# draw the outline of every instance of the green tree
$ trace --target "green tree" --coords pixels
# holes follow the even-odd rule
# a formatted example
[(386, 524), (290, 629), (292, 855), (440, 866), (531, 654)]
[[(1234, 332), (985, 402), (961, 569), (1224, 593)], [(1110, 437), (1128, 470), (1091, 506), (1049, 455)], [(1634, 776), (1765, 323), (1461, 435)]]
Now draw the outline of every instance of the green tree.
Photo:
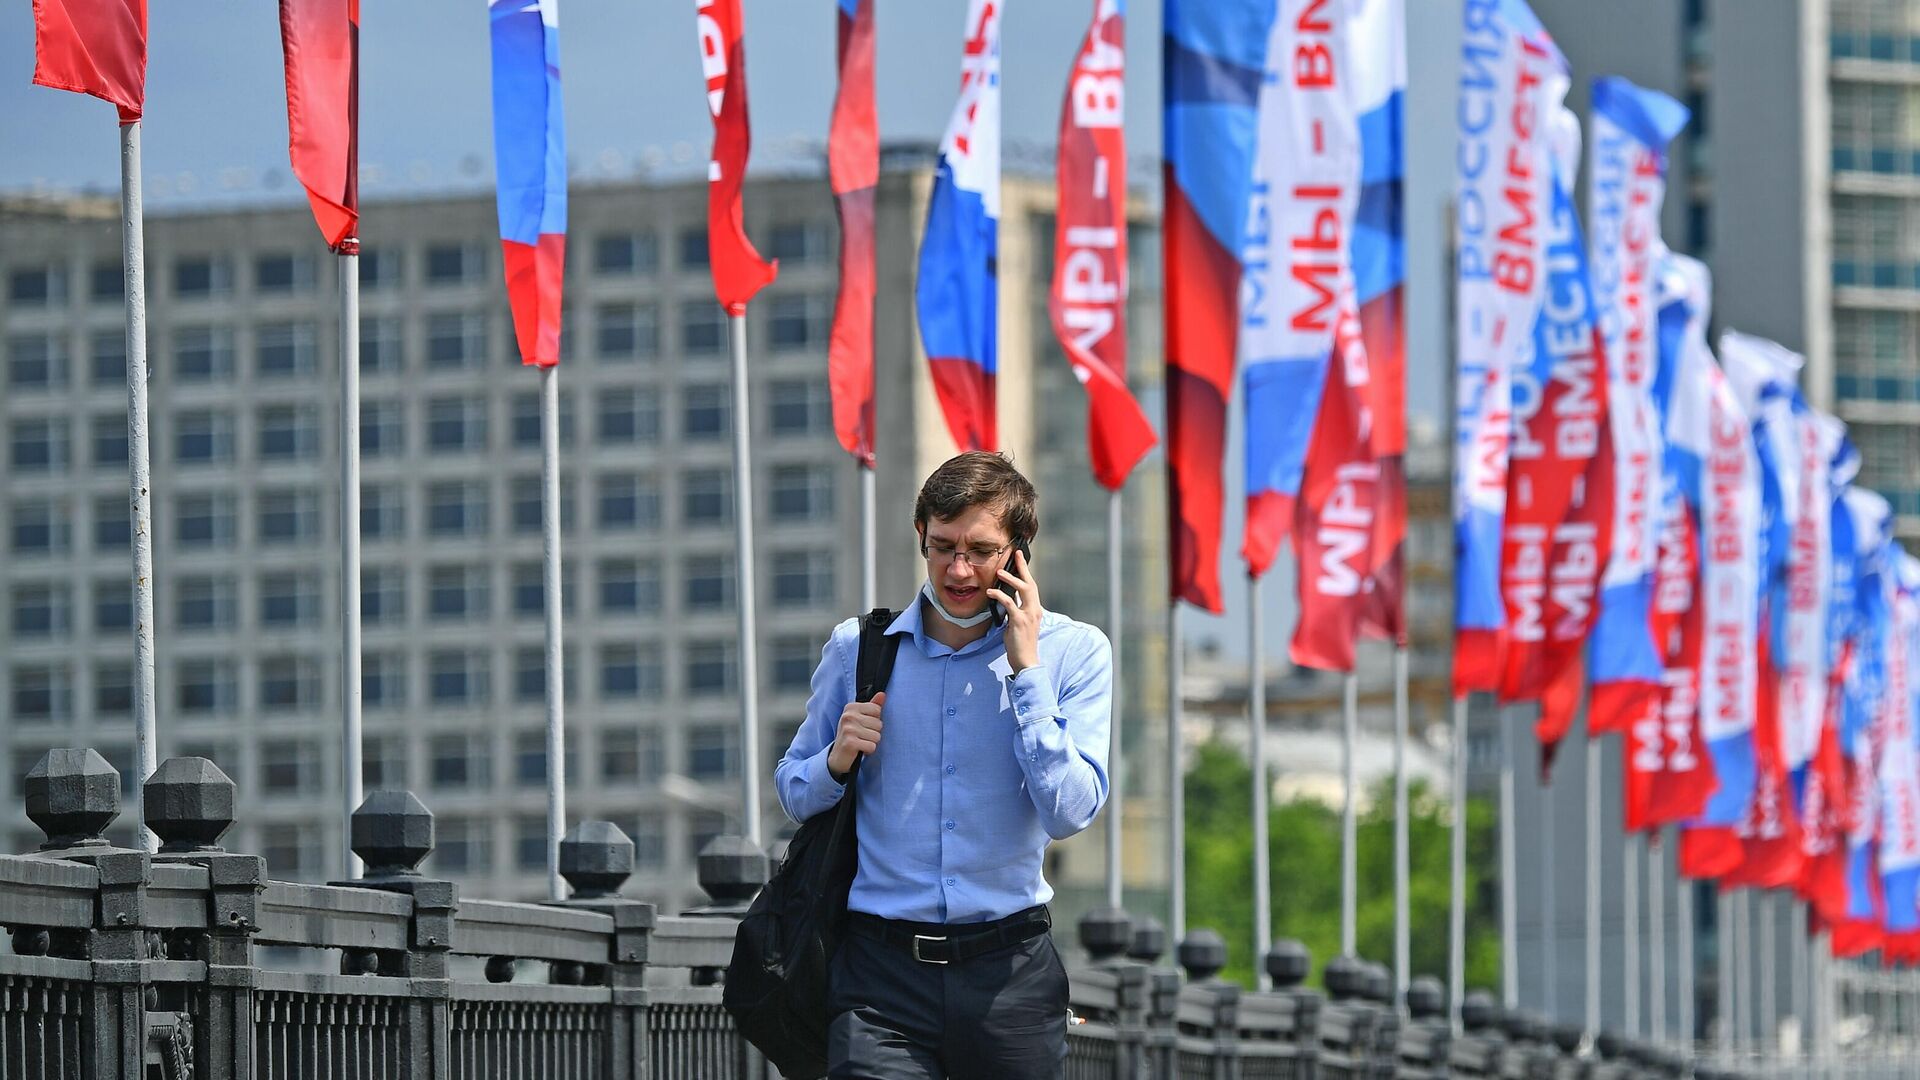
[[(1234, 748), (1213, 742), (1200, 747), (1186, 778), (1186, 871), (1189, 927), (1215, 929), (1227, 942), (1229, 962), (1223, 976), (1251, 986), (1254, 978), (1252, 874), (1251, 770), (1245, 758)], [(1340, 921), (1340, 817), (1338, 809), (1313, 799), (1295, 798), (1269, 808), (1272, 925), (1275, 938), (1298, 938), (1313, 952), (1315, 984), (1325, 963), (1338, 954)], [(1409, 789), (1409, 894), (1412, 972), (1445, 978), (1448, 964), (1450, 882), (1451, 806), (1422, 782)], [(1358, 826), (1356, 938), (1361, 956), (1390, 964), (1393, 956), (1393, 801), (1390, 778), (1376, 787)], [(1494, 812), (1484, 799), (1468, 800), (1467, 896), (1468, 986), (1494, 986), (1498, 975), (1497, 897), (1490, 872), (1495, 849)]]

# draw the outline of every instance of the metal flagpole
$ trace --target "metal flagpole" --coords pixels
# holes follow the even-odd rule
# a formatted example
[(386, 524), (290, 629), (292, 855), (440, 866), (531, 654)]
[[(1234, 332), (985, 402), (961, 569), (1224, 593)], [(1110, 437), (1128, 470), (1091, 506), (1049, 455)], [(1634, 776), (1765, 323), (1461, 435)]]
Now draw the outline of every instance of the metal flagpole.
[(1648, 921), (1648, 946), (1647, 953), (1649, 1034), (1654, 1043), (1662, 1043), (1666, 1040), (1665, 993), (1664, 875), (1662, 855), (1663, 847), (1658, 831), (1649, 834), (1646, 850)]
[[(1171, 599), (1168, 612), (1168, 744), (1169, 802), (1168, 831), (1170, 902), (1170, 939), (1177, 946), (1186, 936), (1185, 870), (1184, 859), (1184, 745), (1182, 726), (1182, 689), (1183, 647), (1178, 599)], [(1169, 958), (1174, 957), (1177, 950), (1169, 949)]]
[(1357, 835), (1356, 802), (1357, 675), (1354, 671), (1344, 675), (1343, 733), (1342, 890), (1341, 933), (1342, 956), (1357, 956)]
[(1640, 834), (1629, 832), (1624, 838), (1621, 872), (1621, 890), (1623, 909), (1624, 1027), (1628, 1038), (1638, 1038), (1642, 1035), (1641, 1016), (1641, 974), (1639, 928), (1639, 911), (1640, 905), (1638, 875), (1642, 855)]
[(361, 610), (360, 465), (360, 398), (359, 375), (360, 337), (359, 296), (359, 241), (350, 237), (340, 243), (337, 263), (340, 298), (340, 509), (341, 565), (340, 588), (341, 632), (340, 690), (343, 710), (342, 761), (344, 828), (342, 835), (343, 872), (347, 881), (360, 877), (361, 863), (350, 847), (352, 816), (362, 801), (363, 772)]
[(1778, 1017), (1776, 987), (1777, 949), (1778, 942), (1776, 897), (1770, 889), (1759, 894), (1755, 919), (1754, 950), (1758, 959), (1758, 1018), (1756, 1028), (1757, 1048), (1762, 1055), (1770, 1058), (1778, 1052)]
[(1734, 955), (1736, 944), (1733, 931), (1733, 905), (1731, 895), (1727, 892), (1716, 888), (1714, 893), (1716, 906), (1716, 960), (1717, 972), (1716, 1005), (1718, 1016), (1717, 1040), (1723, 1060), (1730, 1062), (1735, 1054), (1734, 1031), (1736, 1017)]
[(1122, 504), (1120, 490), (1109, 493), (1108, 577), (1109, 599), (1108, 631), (1111, 638), (1112, 660), (1111, 672), (1112, 698), (1108, 754), (1109, 798), (1106, 814), (1107, 879), (1106, 888), (1108, 907), (1115, 909), (1123, 908), (1123, 749), (1122, 745), (1124, 690), (1122, 675), (1123, 638), (1122, 579)]
[(1691, 1058), (1696, 1041), (1695, 1008), (1695, 962), (1693, 923), (1693, 883), (1677, 874), (1675, 895), (1677, 972), (1678, 1040), (1681, 1049)]
[(1585, 751), (1584, 823), (1585, 827), (1584, 995), (1584, 1025), (1589, 1037), (1597, 1037), (1601, 1026), (1601, 947), (1600, 936), (1602, 885), (1600, 881), (1602, 753), (1603, 745), (1589, 728)]
[(737, 604), (739, 623), (739, 681), (742, 710), (742, 827), (745, 838), (758, 849), (762, 843), (760, 796), (757, 642), (755, 613), (757, 601), (753, 533), (752, 462), (750, 446), (750, 419), (746, 356), (746, 322), (744, 312), (729, 317), (733, 383), (734, 484), (737, 556)]
[(566, 830), (566, 803), (563, 640), (562, 623), (564, 605), (561, 565), (562, 510), (560, 505), (558, 375), (557, 364), (540, 368), (542, 424), (542, 508), (545, 645), (546, 763), (548, 804), (548, 871), (550, 900), (566, 900), (568, 888), (559, 873), (559, 846)]
[(1809, 1008), (1811, 997), (1809, 990), (1810, 974), (1809, 937), (1806, 931), (1808, 919), (1805, 902), (1796, 897), (1790, 902), (1790, 978), (1789, 982), (1791, 1010), (1798, 1028), (1797, 1056), (1808, 1057), (1813, 1026)]
[(871, 611), (877, 606), (877, 512), (875, 471), (872, 465), (858, 465), (860, 481), (862, 512), (862, 610)]
[[(133, 590), (135, 768), (142, 783), (157, 769), (157, 749), (154, 638), (155, 611), (153, 573), (151, 488), (148, 409), (141, 133), (139, 121), (119, 125), (121, 176), (121, 229), (126, 332), (125, 355), (128, 392), (128, 451)], [(135, 798), (136, 840), (144, 850), (155, 851), (158, 840), (145, 829), (143, 799)]]
[(1733, 973), (1731, 998), (1734, 1006), (1734, 1042), (1736, 1054), (1751, 1047), (1750, 1030), (1751, 998), (1749, 981), (1751, 973), (1748, 926), (1748, 891), (1743, 889), (1735, 893), (1731, 900), (1732, 911)]
[(1452, 730), (1452, 816), (1450, 840), (1450, 881), (1448, 997), (1453, 1028), (1456, 1033), (1461, 1030), (1460, 1010), (1465, 994), (1465, 860), (1468, 822), (1467, 773), (1469, 705), (1467, 695), (1461, 695), (1454, 698)]
[(1395, 1004), (1404, 1010), (1406, 991), (1410, 978), (1410, 870), (1408, 785), (1406, 763), (1406, 748), (1410, 733), (1408, 649), (1402, 644), (1394, 652), (1395, 710), (1394, 771), (1395, 787), (1394, 830), (1395, 918), (1394, 941)]
[(1540, 937), (1544, 1011), (1550, 1019), (1558, 1021), (1558, 937), (1556, 870), (1556, 812), (1553, 789), (1549, 783), (1537, 784), (1540, 810), (1539, 836), (1540, 841), (1541, 889)]
[(1516, 876), (1516, 836), (1514, 778), (1511, 748), (1513, 727), (1510, 707), (1499, 706), (1498, 710), (1500, 719), (1500, 874), (1502, 954), (1502, 1004), (1509, 1009), (1518, 1007), (1517, 889)]
[[(1268, 832), (1268, 789), (1265, 743), (1266, 714), (1263, 631), (1261, 613), (1262, 579), (1255, 577), (1249, 579), (1249, 686), (1254, 875), (1255, 966), (1258, 972), (1258, 987), (1265, 990), (1271, 985), (1263, 961), (1271, 944), (1270, 859)], [(1345, 942), (1343, 928), (1343, 950), (1350, 954), (1351, 948)]]

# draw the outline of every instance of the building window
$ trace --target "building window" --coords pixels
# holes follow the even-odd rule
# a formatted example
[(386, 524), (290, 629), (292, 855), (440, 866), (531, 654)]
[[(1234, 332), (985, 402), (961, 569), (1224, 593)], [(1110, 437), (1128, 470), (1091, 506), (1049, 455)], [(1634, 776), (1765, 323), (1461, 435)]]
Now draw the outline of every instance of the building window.
[(131, 550), (131, 510), (126, 496), (99, 496), (94, 500), (92, 513), (94, 550), (99, 553), (120, 552)]
[(441, 707), (464, 706), (485, 703), (489, 697), (487, 681), (489, 676), (488, 657), (483, 653), (475, 653), (462, 650), (438, 650), (428, 655), (429, 698), (433, 705)]
[(175, 627), (182, 632), (230, 631), (236, 623), (237, 591), (233, 578), (195, 575), (178, 578), (175, 583)]
[(683, 562), (683, 604), (689, 612), (728, 610), (735, 606), (735, 560), (729, 555), (688, 555)]
[(375, 541), (399, 539), (405, 536), (404, 492), (399, 484), (363, 484), (361, 498), (361, 534), (363, 541)]
[(820, 647), (811, 637), (783, 636), (774, 639), (770, 649), (771, 685), (778, 690), (796, 691), (809, 689), (813, 672), (820, 658)]
[(262, 378), (273, 378), (306, 376), (315, 373), (317, 361), (314, 326), (308, 322), (263, 323), (256, 331), (256, 375)]
[(65, 638), (71, 631), (71, 596), (68, 584), (37, 582), (14, 585), (12, 593), (12, 628), (15, 638)]
[(833, 473), (829, 468), (818, 466), (799, 465), (795, 466), (777, 466), (771, 470), (769, 501), (770, 516), (775, 520), (789, 522), (830, 520), (833, 515)]
[[(511, 603), (513, 616), (523, 619), (536, 619), (544, 616), (545, 606), (544, 564), (536, 562), (514, 563), (512, 574)], [(562, 614), (570, 614), (573, 609), (573, 567), (565, 564), (562, 568)]]
[(20, 307), (44, 307), (62, 304), (66, 301), (66, 275), (60, 267), (42, 265), (15, 269), (8, 276), (8, 297), (11, 304)]
[(705, 225), (682, 229), (678, 236), (678, 264), (683, 269), (706, 269), (710, 264), (708, 233)]
[(493, 863), (492, 844), (492, 818), (448, 818), (436, 822), (434, 848), (428, 866), (434, 873), (450, 876), (479, 875), (491, 872)]
[(306, 461), (314, 458), (319, 453), (319, 419), (317, 407), (309, 406), (269, 406), (261, 409), (257, 416), (257, 455), (264, 462)]
[(690, 642), (686, 652), (686, 679), (688, 695), (694, 697), (722, 696), (734, 693), (737, 685), (737, 661), (734, 643), (725, 641)]
[(773, 349), (780, 351), (824, 349), (831, 332), (832, 304), (827, 297), (813, 295), (780, 295), (770, 298), (768, 309), (768, 338)]
[(629, 835), (634, 843), (635, 869), (645, 872), (657, 873), (665, 866), (667, 839), (665, 826), (658, 813), (642, 813), (628, 823)]
[(316, 833), (311, 827), (298, 824), (269, 824), (261, 828), (260, 850), (272, 879), (297, 882), (309, 880), (318, 876), (323, 853)]
[(769, 411), (769, 430), (777, 437), (822, 435), (833, 431), (831, 393), (825, 380), (777, 379), (768, 383)]
[(515, 866), (520, 872), (529, 874), (544, 870), (548, 864), (548, 838), (545, 819), (540, 817), (523, 816), (516, 819), (514, 836)]
[(225, 493), (191, 493), (178, 496), (175, 501), (175, 534), (177, 544), (183, 549), (232, 548), (235, 538), (235, 505), (233, 495)]
[(128, 428), (124, 417), (116, 414), (95, 415), (91, 421), (91, 463), (97, 469), (110, 469), (125, 468), (129, 460)]
[(603, 361), (651, 360), (657, 357), (659, 350), (659, 321), (657, 308), (650, 304), (608, 303), (599, 305), (594, 310), (594, 345), (596, 354)]
[(660, 435), (660, 409), (658, 392), (650, 388), (615, 387), (604, 389), (597, 394), (596, 440), (602, 446), (622, 446), (658, 443)]
[(67, 385), (68, 375), (67, 343), (64, 337), (41, 333), (15, 334), (7, 339), (8, 359), (8, 388), (17, 392), (63, 388)]
[(486, 619), (489, 614), (487, 566), (443, 565), (432, 567), (429, 572), (429, 616), (436, 621), (462, 621)]
[(305, 739), (274, 738), (262, 740), (259, 745), (261, 789), (270, 797), (316, 793), (320, 787), (321, 750), (316, 742)]
[(88, 274), (90, 301), (103, 304), (123, 302), (124, 296), (124, 270), (121, 262), (117, 260), (108, 262), (97, 262), (91, 265)]
[(427, 284), (433, 286), (448, 286), (478, 282), (484, 278), (486, 261), (485, 247), (477, 243), (467, 244), (449, 243), (430, 246), (426, 251), (425, 275)]
[(774, 224), (769, 240), (768, 256), (795, 267), (826, 260), (829, 256), (831, 245), (827, 226), (821, 222), (789, 223)]
[(40, 499), (13, 502), (10, 512), (11, 549), (14, 554), (24, 556), (64, 554), (71, 549), (71, 524), (69, 507), (63, 502)]
[(232, 291), (233, 283), (232, 265), (227, 259), (213, 256), (185, 256), (175, 260), (173, 271), (174, 295), (180, 299), (201, 299), (226, 295)]
[(659, 527), (660, 501), (657, 481), (651, 476), (628, 473), (610, 473), (600, 475), (597, 482), (596, 519), (598, 528), (606, 531), (623, 530), (651, 530)]
[(67, 721), (71, 719), (71, 675), (66, 667), (58, 665), (20, 665), (11, 669), (13, 714), (21, 723), (36, 724)]
[(601, 560), (598, 566), (599, 608), (603, 615), (656, 613), (660, 610), (662, 583), (659, 563), (654, 560), (616, 558)]
[(402, 282), (402, 254), (399, 250), (370, 248), (363, 246), (359, 257), (358, 270), (360, 286), (366, 291), (380, 290), (395, 287)]
[(736, 746), (737, 734), (732, 725), (716, 724), (690, 725), (686, 731), (686, 753), (685, 772), (690, 779), (712, 781), (729, 779), (736, 776), (738, 771)]
[(231, 412), (219, 410), (192, 410), (175, 414), (175, 459), (178, 466), (191, 466), (231, 462), (233, 458), (235, 422)]
[(191, 326), (177, 329), (173, 336), (173, 367), (169, 373), (175, 380), (183, 382), (199, 382), (230, 378), (235, 369), (235, 348), (232, 330), (227, 327)]
[(362, 375), (380, 375), (397, 374), (405, 369), (404, 327), (400, 318), (391, 316), (364, 316), (361, 320), (361, 333), (359, 364)]
[(289, 294), (311, 292), (314, 286), (314, 265), (310, 256), (302, 254), (270, 253), (257, 256), (255, 260), (254, 286), (256, 292), (264, 294)]
[(117, 663), (103, 663), (96, 666), (93, 673), (94, 709), (97, 718), (107, 718), (116, 719), (130, 716), (133, 708), (133, 672), (130, 665)]
[(683, 354), (694, 356), (710, 356), (722, 354), (726, 349), (726, 312), (711, 298), (699, 300), (685, 301), (680, 305), (681, 343)]
[[(398, 735), (371, 735), (363, 738), (361, 761), (362, 788), (369, 792), (387, 789), (404, 788), (408, 786), (408, 754), (405, 737)], [(442, 827), (441, 822), (436, 822), (436, 851)]]
[(124, 386), (126, 382), (126, 343), (124, 333), (119, 331), (100, 331), (89, 336), (89, 379), (94, 386)]
[(594, 269), (597, 274), (609, 276), (622, 276), (654, 273), (658, 268), (660, 254), (657, 236), (652, 233), (610, 233), (597, 236), (594, 242)]
[[(405, 653), (396, 652), (371, 652), (362, 658), (362, 699), (364, 707), (372, 709), (404, 708), (407, 704), (407, 666)], [(404, 768), (399, 774), (404, 777)]]
[(310, 658), (298, 656), (275, 656), (263, 659), (260, 666), (260, 707), (265, 711), (295, 711), (315, 708), (320, 705), (322, 696), (319, 664)]
[(93, 627), (96, 633), (103, 633), (128, 630), (133, 626), (133, 597), (130, 583), (122, 579), (106, 579), (93, 582)]
[(61, 473), (67, 470), (70, 458), (70, 433), (68, 421), (61, 417), (28, 417), (15, 420), (11, 427), (11, 468), (15, 473)]
[(435, 454), (454, 454), (484, 451), (486, 444), (486, 405), (484, 397), (440, 397), (428, 401), (428, 449)]
[(361, 617), (367, 625), (392, 625), (404, 622), (406, 605), (406, 573), (403, 567), (393, 566), (370, 567), (363, 571), (361, 581)]
[(620, 727), (602, 727), (599, 732), (600, 776), (603, 785), (627, 785), (656, 782), (664, 770), (660, 733), (655, 730), (624, 726)]
[[(514, 776), (516, 784), (521, 787), (543, 787), (546, 781), (548, 759), (544, 731), (521, 731), (515, 736)], [(563, 755), (562, 771), (569, 780), (575, 775), (574, 755), (570, 747)]]
[(823, 552), (795, 551), (775, 553), (772, 560), (773, 606), (781, 608), (806, 608), (833, 604), (833, 548)]
[(405, 417), (403, 405), (400, 401), (374, 401), (362, 403), (360, 407), (360, 450), (363, 458), (394, 457), (405, 453)]
[(435, 537), (478, 537), (487, 534), (489, 490), (486, 481), (448, 481), (429, 484), (427, 488), (429, 535)]
[[(511, 437), (514, 448), (536, 450), (543, 446), (543, 420), (539, 395), (535, 393), (514, 395), (511, 404)], [(571, 397), (563, 395), (558, 400), (559, 429), (559, 441), (562, 448), (573, 446), (574, 437), (574, 411)]]
[(181, 661), (176, 667), (178, 707), (182, 713), (191, 716), (224, 715), (234, 712), (239, 700), (238, 681), (232, 661), (216, 659), (190, 659)]
[(275, 629), (311, 626), (318, 623), (320, 611), (318, 577), (309, 572), (280, 572), (261, 575), (259, 586), (259, 621), (263, 628)]
[(468, 312), (443, 312), (429, 315), (427, 322), (427, 357), (429, 370), (442, 371), (476, 368), (485, 365), (488, 347), (488, 320), (485, 314)]
[(731, 397), (729, 387), (717, 385), (692, 385), (683, 389), (682, 436), (687, 441), (710, 441), (725, 438), (730, 434)]
[(691, 527), (729, 524), (732, 520), (732, 486), (730, 473), (717, 469), (693, 469), (684, 473), (682, 479), (682, 515), (684, 524)]
[[(512, 480), (509, 493), (510, 501), (511, 528), (515, 533), (525, 535), (539, 534), (542, 530), (543, 490), (540, 477), (517, 477)], [(571, 478), (562, 476), (559, 498), (562, 533), (571, 533), (574, 526), (574, 490)]]
[(656, 700), (664, 694), (664, 666), (659, 647), (653, 644), (609, 644), (601, 646), (599, 662), (599, 693), (603, 700), (628, 700), (641, 699)]
[(270, 490), (262, 491), (260, 497), (258, 523), (258, 534), (261, 544), (309, 544), (319, 537), (320, 520), (317, 494), (309, 490)]

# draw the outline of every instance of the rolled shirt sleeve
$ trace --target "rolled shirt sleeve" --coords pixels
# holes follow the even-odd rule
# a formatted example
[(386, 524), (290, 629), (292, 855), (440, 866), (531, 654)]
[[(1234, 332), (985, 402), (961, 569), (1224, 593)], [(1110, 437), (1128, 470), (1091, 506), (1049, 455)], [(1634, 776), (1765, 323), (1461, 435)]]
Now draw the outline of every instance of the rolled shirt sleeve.
[(1084, 643), (1059, 659), (1057, 669), (1045, 662), (1024, 669), (1009, 679), (1009, 699), (1015, 714), (1018, 761), (1027, 781), (1026, 788), (1048, 836), (1059, 841), (1087, 829), (1103, 806), (1109, 794), (1108, 758), (1112, 699), (1111, 643), (1097, 629), (1085, 627)]
[(825, 645), (812, 679), (807, 715), (775, 771), (776, 791), (783, 809), (792, 821), (800, 824), (838, 803), (846, 788), (833, 780), (827, 763), (840, 716), (854, 695), (853, 661), (857, 654), (859, 620), (850, 619), (838, 626)]

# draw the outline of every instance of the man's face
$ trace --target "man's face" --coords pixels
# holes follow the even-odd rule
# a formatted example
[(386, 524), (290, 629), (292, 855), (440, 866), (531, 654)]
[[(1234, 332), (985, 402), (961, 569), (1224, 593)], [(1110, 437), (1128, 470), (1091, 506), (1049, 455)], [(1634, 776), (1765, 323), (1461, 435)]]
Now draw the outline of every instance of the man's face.
[(999, 585), (998, 572), (1011, 560), (1011, 538), (995, 508), (983, 505), (971, 507), (953, 519), (929, 519), (921, 536), (927, 558), (927, 576), (947, 613), (965, 619), (984, 610), (991, 601), (985, 592)]

